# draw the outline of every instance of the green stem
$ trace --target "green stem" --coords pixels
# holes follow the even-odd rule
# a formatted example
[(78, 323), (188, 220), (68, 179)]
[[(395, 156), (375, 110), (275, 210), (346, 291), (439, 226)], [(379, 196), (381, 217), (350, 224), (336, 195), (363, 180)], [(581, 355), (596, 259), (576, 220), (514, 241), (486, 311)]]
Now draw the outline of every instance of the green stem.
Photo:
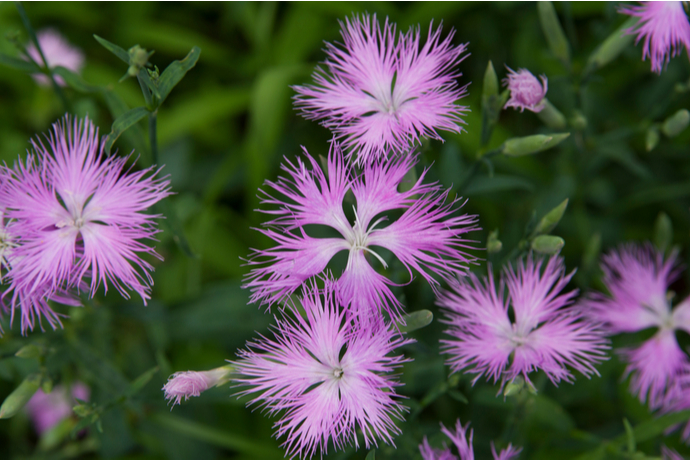
[(42, 60), (45, 74), (48, 76), (57, 95), (61, 101), (67, 112), (72, 112), (71, 106), (62, 89), (55, 79), (52, 70), (48, 65), (48, 63), (37, 38), (37, 36), (23, 7), (19, 1), (14, 2), (24, 25)]
[(494, 149), (487, 152), (474, 161), (465, 177), (462, 181), (457, 188), (457, 193), (461, 194), (471, 182), (474, 177), (478, 172), (480, 163), (486, 159), (488, 159), (501, 153), (501, 148), (497, 148), (499, 149)]
[(159, 164), (158, 157), (157, 134), (157, 110), (149, 113), (149, 128), (150, 146), (153, 164), (157, 165)]

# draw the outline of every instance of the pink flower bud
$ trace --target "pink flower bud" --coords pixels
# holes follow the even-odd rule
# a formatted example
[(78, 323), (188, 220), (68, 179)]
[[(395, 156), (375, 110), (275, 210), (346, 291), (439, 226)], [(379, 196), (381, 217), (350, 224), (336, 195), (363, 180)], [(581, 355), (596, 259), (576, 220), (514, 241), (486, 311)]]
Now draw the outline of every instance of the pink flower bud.
[(503, 81), (504, 86), (507, 86), (510, 93), (510, 98), (507, 102), (504, 108), (512, 107), (523, 111), (527, 109), (536, 113), (540, 112), (544, 107), (543, 101), (548, 89), (547, 79), (544, 75), (540, 76), (542, 83), (530, 72), (525, 69), (520, 69), (517, 73), (508, 67), (510, 72), (507, 77)]

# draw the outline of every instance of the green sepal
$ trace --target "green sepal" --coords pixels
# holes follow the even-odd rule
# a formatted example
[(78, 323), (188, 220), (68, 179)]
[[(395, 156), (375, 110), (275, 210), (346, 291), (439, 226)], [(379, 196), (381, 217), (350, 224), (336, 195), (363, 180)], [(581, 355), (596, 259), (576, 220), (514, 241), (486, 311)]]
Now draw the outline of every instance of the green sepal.
[(537, 113), (538, 118), (548, 127), (552, 129), (561, 130), (566, 127), (566, 118), (548, 99), (544, 98), (543, 100), (544, 106), (542, 110)]

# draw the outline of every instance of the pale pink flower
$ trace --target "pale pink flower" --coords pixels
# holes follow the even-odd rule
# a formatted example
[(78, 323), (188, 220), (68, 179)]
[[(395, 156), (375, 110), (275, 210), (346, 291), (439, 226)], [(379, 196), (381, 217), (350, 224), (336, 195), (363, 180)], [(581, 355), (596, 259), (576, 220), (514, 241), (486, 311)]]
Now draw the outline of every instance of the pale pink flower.
[(221, 385), (229, 380), (229, 373), (231, 369), (225, 366), (207, 371), (187, 371), (177, 372), (170, 376), (167, 382), (162, 389), (165, 397), (172, 405), (171, 410), (176, 404), (180, 405), (182, 398), (187, 400), (191, 397), (198, 397), (203, 392), (212, 387)]
[(660, 74), (671, 58), (682, 53), (682, 45), (690, 52), (690, 23), (683, 7), (683, 1), (651, 1), (642, 3), (638, 6), (629, 6), (620, 9), (621, 13), (639, 18), (638, 23), (633, 27), (625, 31), (629, 35), (637, 35), (635, 43), (637, 44), (643, 39), (643, 60), (650, 58), (652, 71)]
[(684, 460), (684, 457), (680, 455), (677, 451), (671, 449), (664, 445), (662, 445), (661, 450), (661, 456), (662, 460)]
[[(83, 66), (85, 58), (81, 50), (73, 46), (55, 29), (49, 28), (37, 32), (37, 39), (46, 60), (48, 68), (54, 68), (60, 66), (79, 74)], [(26, 50), (30, 57), (42, 67), (43, 61), (37, 48), (32, 41), (27, 47)], [(44, 74), (34, 74), (33, 77), (36, 82), (43, 86), (50, 86), (50, 79)], [(67, 86), (62, 77), (55, 75), (54, 77), (57, 83), (61, 86)]]
[(680, 275), (676, 264), (677, 252), (672, 253), (668, 258), (649, 244), (643, 246), (628, 244), (608, 253), (602, 260), (603, 280), (611, 296), (594, 293), (584, 302), (591, 317), (603, 324), (608, 333), (635, 332), (656, 327), (657, 333), (638, 347), (622, 350), (621, 354), (628, 362), (625, 375), (631, 375), (630, 391), (643, 402), (649, 401), (650, 407), (658, 408), (664, 399), (666, 390), (671, 386), (678, 375), (690, 370), (688, 357), (678, 344), (674, 331), (680, 329), (690, 332), (690, 299), (685, 300), (672, 309), (667, 294), (668, 286)]
[(34, 151), (27, 156), (26, 162), (18, 161), (13, 169), (4, 168), (5, 181), (0, 189), (0, 200), (6, 207), (5, 218), (12, 221), (12, 231), (16, 244), (12, 251), (15, 262), (7, 274), (10, 281), (5, 297), (11, 295), (13, 309), (21, 307), (24, 319), (27, 305), (20, 300), (21, 296), (50, 296), (74, 289), (87, 289), (92, 297), (102, 283), (107, 291), (109, 282), (126, 298), (130, 289), (138, 293), (145, 302), (149, 297), (152, 265), (140, 256), (145, 253), (158, 257), (154, 249), (141, 241), (152, 239), (157, 232), (155, 219), (160, 216), (143, 213), (147, 208), (170, 194), (168, 180), (157, 177), (159, 171), (153, 167), (136, 172), (125, 166), (129, 157), (105, 157), (97, 130), (88, 118), (84, 120), (66, 118), (53, 126), (53, 132), (46, 137), (47, 146), (39, 139), (33, 141)]
[(362, 326), (347, 319), (344, 308), (337, 302), (332, 281), (326, 280), (324, 290), (317, 289), (316, 283), (308, 283), (301, 301), (305, 314), (282, 312), (282, 319), (277, 318), (273, 339), (262, 337), (247, 344), (247, 350), (238, 351), (240, 359), (233, 363), (240, 377), (235, 379), (238, 385), (250, 387), (238, 393), (253, 397), (249, 404), (259, 404), (270, 416), (281, 415), (275, 425), (277, 438), (286, 437), (282, 445), (286, 450), (286, 456), (308, 458), (319, 452), (324, 456), (330, 443), (337, 451), (349, 444), (359, 445), (356, 434), (361, 433), (367, 449), (381, 441), (394, 445), (393, 437), (401, 433), (393, 419), (401, 419), (405, 408), (399, 403), (395, 388), (401, 385), (391, 373), (406, 360), (400, 355), (391, 355), (395, 349), (409, 342), (382, 320)]
[[(360, 174), (350, 163), (346, 163), (339, 145), (333, 141), (328, 157), (327, 173), (307, 154), (307, 163), (298, 158), (296, 165), (287, 161), (282, 168), (289, 176), (267, 184), (285, 198), (275, 198), (265, 192), (261, 203), (278, 205), (278, 209), (262, 211), (277, 217), (264, 225), (273, 228), (260, 231), (278, 244), (269, 250), (254, 250), (249, 263), (263, 266), (254, 269), (247, 275), (245, 287), (252, 290), (251, 301), (271, 304), (292, 294), (307, 280), (323, 273), (332, 257), (340, 251), (348, 251), (347, 266), (337, 281), (337, 292), (341, 303), (349, 308), (351, 313), (365, 317), (376, 316), (381, 308), (397, 319), (403, 307), (389, 288), (394, 283), (374, 269), (367, 257), (375, 259), (385, 268), (387, 263), (377, 252), (376, 246), (388, 249), (399, 259), (412, 276), (412, 268), (436, 289), (439, 284), (435, 276), (450, 280), (475, 259), (463, 251), (471, 243), (461, 236), (475, 229), (476, 216), (456, 215), (459, 199), (448, 200), (448, 191), (443, 192), (439, 185), (423, 183), (426, 171), (404, 193), (397, 190), (405, 175), (416, 164), (416, 157), (400, 156), (390, 160), (366, 164)], [(309, 236), (306, 226), (313, 224), (331, 227), (340, 234), (335, 238), (317, 238)], [(385, 227), (386, 217), (380, 217), (382, 212), (401, 209), (402, 215)], [(350, 223), (343, 209), (352, 206), (355, 215), (354, 224)], [(344, 202), (349, 190), (354, 195), (356, 206)]]
[(356, 162), (366, 163), (394, 154), (406, 152), (424, 137), (442, 140), (437, 131), (442, 130), (458, 133), (462, 131), (462, 115), (470, 109), (456, 104), (457, 100), (465, 96), (467, 85), (459, 87), (456, 80), (462, 74), (453, 69), (466, 57), (466, 44), (454, 46), (452, 42), (454, 31), (441, 41), (441, 26), (434, 31), (432, 22), (425, 44), (420, 48), (420, 30), (411, 28), (407, 33), (396, 34), (395, 25), (386, 20), (382, 27), (375, 16), (366, 14), (347, 19), (341, 25), (342, 45), (327, 44), (326, 71), (318, 67), (313, 76), (315, 85), (296, 86), (295, 103), (305, 118), (319, 120), (339, 138)]
[(543, 268), (542, 261), (534, 261), (530, 256), (526, 262), (520, 260), (516, 271), (511, 266), (505, 269), (497, 291), (491, 268), (488, 277), (481, 281), (472, 273), (468, 281), (462, 280), (453, 286), (453, 290), (443, 292), (437, 301), (446, 314), (445, 322), (450, 326), (446, 332), (451, 338), (441, 341), (443, 352), (449, 356), (448, 362), (453, 372), (462, 371), (476, 374), (475, 381), (484, 375), (503, 385), (521, 375), (531, 385), (528, 374), (541, 368), (555, 385), (561, 380), (572, 381), (573, 377), (568, 366), (587, 376), (598, 373), (593, 365), (603, 360), (607, 346), (598, 327), (585, 319), (578, 308), (568, 306), (578, 291), (562, 292), (575, 272), (566, 275), (562, 258), (554, 255)]
[[(441, 431), (450, 439), (457, 450), (459, 457), (453, 454), (450, 448), (444, 444), (444, 449), (435, 449), (430, 446), (426, 437), (423, 440), (423, 442), (419, 447), (423, 460), (474, 460), (474, 454), (472, 444), (473, 430), (469, 430), (469, 437), (467, 433), (469, 422), (464, 428), (459, 419), (456, 422), (455, 432), (451, 431), (441, 423)], [(492, 454), (495, 460), (512, 460), (518, 456), (522, 449), (514, 447), (510, 444), (498, 454), (492, 441), (491, 446)]]
[(27, 403), (25, 408), (39, 435), (47, 431), (64, 419), (72, 415), (73, 412), (72, 407), (77, 404), (76, 398), (83, 401), (88, 401), (90, 394), (90, 390), (87, 386), (80, 382), (74, 382), (71, 386), (68, 394), (68, 389), (62, 386), (56, 386), (51, 392), (47, 394), (40, 388)]
[(517, 73), (508, 67), (509, 73), (503, 81), (504, 86), (507, 86), (510, 93), (510, 97), (504, 108), (512, 107), (518, 109), (522, 112), (526, 109), (536, 113), (540, 112), (545, 106), (544, 99), (548, 89), (548, 82), (546, 76), (541, 75), (541, 84), (531, 72), (526, 69), (519, 69)]

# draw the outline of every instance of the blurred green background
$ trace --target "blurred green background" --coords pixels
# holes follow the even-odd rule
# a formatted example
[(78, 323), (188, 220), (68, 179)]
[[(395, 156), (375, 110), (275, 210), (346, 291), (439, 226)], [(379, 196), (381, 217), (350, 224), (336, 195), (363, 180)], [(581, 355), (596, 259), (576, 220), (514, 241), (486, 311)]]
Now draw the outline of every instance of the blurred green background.
[[(169, 412), (160, 389), (173, 371), (217, 368), (258, 331), (265, 334), (273, 317), (247, 301), (247, 294), (240, 287), (249, 248), (267, 248), (271, 243), (251, 228), (263, 223), (255, 193), (265, 179), (275, 180), (282, 156), (295, 157), (304, 145), (312, 155), (326, 155), (330, 133), (316, 123), (304, 120), (292, 107), (290, 85), (307, 83), (316, 64), (324, 59), (324, 41), (339, 41), (339, 21), (354, 13), (367, 12), (392, 19), (401, 31), (420, 24), (424, 36), (431, 21), (456, 30), (455, 44), (468, 42), (471, 55), (460, 64), (460, 84), (472, 82), (462, 104), (470, 107), (465, 132), (422, 145), (419, 169), (432, 164), (428, 177), (460, 190), (469, 199), (463, 211), (479, 215), (478, 247), (486, 246), (488, 232), (497, 228), (504, 250), (491, 259), (497, 264), (520, 241), (526, 224), (569, 197), (569, 208), (554, 233), (564, 238), (567, 269), (578, 269), (572, 288), (599, 287), (598, 254), (624, 241), (652, 239), (655, 219), (663, 210), (670, 218), (684, 261), (690, 235), (690, 129), (671, 139), (664, 136), (650, 153), (644, 148), (647, 127), (690, 105), (688, 54), (673, 59), (660, 77), (641, 58), (641, 47), (628, 46), (617, 59), (585, 80), (580, 77), (591, 52), (625, 20), (614, 3), (564, 2), (555, 5), (572, 50), (572, 67), (567, 69), (548, 49), (534, 3), (148, 3), (37, 3), (23, 5), (35, 28), (55, 27), (87, 56), (82, 76), (89, 84), (107, 87), (131, 108), (144, 105), (136, 79), (117, 83), (128, 67), (94, 41), (94, 33), (126, 49), (136, 44), (155, 52), (150, 61), (161, 69), (199, 45), (202, 57), (159, 109), (160, 160), (176, 194), (168, 199), (173, 216), (162, 223), (157, 250), (166, 260), (155, 262), (153, 298), (145, 308), (139, 298), (126, 301), (113, 292), (90, 301), (82, 308), (65, 308), (64, 330), (19, 334), (18, 323), (11, 328), (6, 314), (0, 351), (0, 399), (11, 392), (26, 375), (41, 368), (38, 361), (13, 357), (13, 353), (28, 343), (46, 344), (51, 351), (44, 364), (54, 383), (86, 382), (92, 389), (92, 401), (102, 404), (117, 400), (137, 377), (157, 365), (159, 370), (139, 393), (116, 403), (101, 415), (102, 434), (94, 424), (78, 436), (49, 443), (37, 437), (25, 413), (0, 422), (0, 458), (6, 458), (247, 459), (283, 457), (271, 429), (272, 420), (244, 407), (228, 387), (211, 390)], [(515, 411), (515, 401), (495, 396), (497, 387), (462, 376), (449, 379), (437, 346), (443, 325), (437, 322), (412, 334), (418, 341), (403, 351), (415, 360), (404, 367), (401, 377), (410, 410), (396, 449), (381, 447), (376, 458), (419, 458), (417, 447), (426, 433), (440, 446), (439, 422), (472, 421), (477, 459), (489, 458), (489, 440), (524, 446), (523, 459), (573, 459), (624, 433), (623, 417), (635, 425), (654, 417), (628, 393), (621, 377), (624, 365), (615, 357), (600, 367), (602, 377), (554, 387), (541, 375), (535, 380), (540, 391), (526, 410)], [(480, 146), (482, 79), (489, 59), (502, 79), (509, 65), (549, 77), (549, 100), (571, 121), (565, 130), (572, 135), (557, 148), (524, 158), (497, 157), (470, 181), (464, 180)], [(0, 158), (10, 165), (29, 147), (28, 141), (65, 114), (52, 89), (38, 86), (26, 73), (0, 66)], [(494, 148), (510, 137), (550, 132), (532, 112), (503, 111), (489, 146)], [(89, 115), (106, 135), (114, 118), (103, 94), (86, 94), (64, 89), (79, 116)], [(16, 33), (23, 44), (29, 40), (13, 2), (0, 2), (0, 52), (16, 57), (17, 51), (5, 36)], [(123, 155), (134, 150), (141, 167), (152, 163), (144, 121), (114, 144)], [(437, 309), (429, 286), (417, 280), (397, 291), (408, 310)], [(189, 258), (177, 245), (169, 221), (179, 221), (195, 257)], [(658, 456), (661, 435), (638, 444), (639, 450)], [(365, 458), (367, 451), (350, 449), (327, 458)], [(682, 299), (689, 292), (687, 274), (672, 287)], [(650, 334), (615, 338), (614, 345), (633, 344)], [(673, 433), (662, 442), (690, 454)], [(474, 253), (486, 260), (485, 250)]]

